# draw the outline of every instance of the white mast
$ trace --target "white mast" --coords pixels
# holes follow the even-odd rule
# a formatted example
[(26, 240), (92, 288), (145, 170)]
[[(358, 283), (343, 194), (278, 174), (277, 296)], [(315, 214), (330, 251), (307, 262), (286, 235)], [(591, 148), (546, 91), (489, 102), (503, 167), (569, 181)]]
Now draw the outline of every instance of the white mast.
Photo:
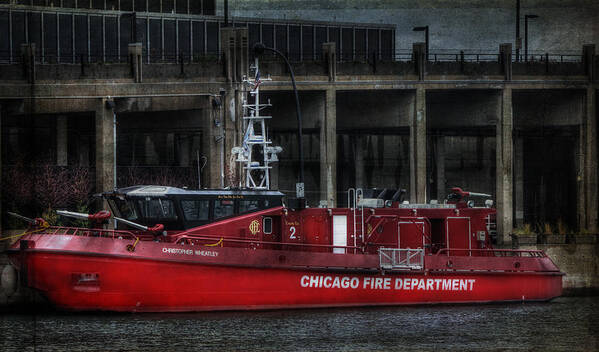
[(264, 116), (260, 115), (260, 111), (271, 106), (270, 102), (261, 105), (259, 96), (261, 79), (258, 64), (258, 58), (255, 58), (254, 65), (249, 68), (255, 72), (253, 80), (244, 77), (243, 82), (251, 88), (249, 93), (255, 100), (249, 104), (246, 97), (243, 102), (243, 125), (245, 131), (241, 147), (233, 147), (231, 152), (237, 156), (236, 161), (242, 164), (245, 176), (245, 188), (266, 190), (270, 189), (269, 163), (278, 161), (277, 153), (281, 152), (283, 148), (270, 146), (271, 142), (268, 138), (265, 125), (265, 119), (270, 119), (272, 116)]

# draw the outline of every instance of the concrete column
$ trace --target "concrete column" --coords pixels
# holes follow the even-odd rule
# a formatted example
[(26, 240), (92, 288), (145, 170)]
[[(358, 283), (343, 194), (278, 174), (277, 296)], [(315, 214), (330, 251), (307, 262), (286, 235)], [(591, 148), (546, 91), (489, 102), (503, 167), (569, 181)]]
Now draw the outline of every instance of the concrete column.
[(160, 164), (160, 154), (159, 156), (155, 143), (156, 145), (155, 140), (153, 140), (151, 135), (145, 135), (144, 144), (145, 163), (148, 164), (153, 165), (151, 164), (156, 165)]
[(588, 77), (589, 81), (593, 81), (595, 77), (596, 73), (594, 72), (595, 64), (595, 44), (587, 44), (583, 46), (582, 66), (584, 67), (585, 73)]
[(57, 166), (67, 166), (68, 162), (68, 118), (65, 116), (58, 116), (56, 120), (56, 154), (57, 158), (56, 162)]
[[(2, 111), (2, 105), (0, 105), (0, 185), (2, 185), (2, 154)], [(3, 227), (1, 214), (3, 214), (2, 211), (2, 201), (3, 197), (2, 192), (2, 187), (0, 187), (0, 234), (2, 231)], [(4, 249), (6, 247), (0, 246), (0, 250)], [(0, 242), (4, 242), (6, 241), (2, 241)]]
[(327, 70), (330, 82), (336, 81), (337, 71), (336, 47), (336, 43), (332, 42), (330, 43), (323, 43), (322, 46), (323, 58), (327, 66)]
[(178, 147), (178, 165), (182, 167), (186, 167), (190, 166), (190, 160), (195, 159), (195, 155), (190, 149), (191, 139), (191, 135), (179, 135), (177, 140), (178, 144), (177, 149)]
[(79, 136), (78, 150), (79, 154), (79, 166), (85, 167), (89, 167), (90, 166), (89, 157), (89, 150), (90, 146), (89, 139), (87, 136)]
[(500, 62), (504, 76), (504, 80), (508, 81), (512, 80), (512, 59), (511, 61), (512, 48), (511, 43), (500, 44)]
[(446, 194), (445, 169), (445, 136), (438, 136), (437, 140), (436, 171), (437, 198), (437, 199), (441, 204), (445, 198)]
[(28, 83), (34, 83), (36, 78), (35, 58), (36, 46), (34, 42), (30, 44), (21, 44), (21, 52), (23, 68), (23, 78), (27, 80)]
[[(219, 188), (221, 183), (220, 170), (220, 150), (219, 143), (223, 143), (223, 140), (219, 139), (222, 135), (220, 131), (221, 117), (220, 108), (214, 108), (208, 103), (205, 108), (201, 110), (201, 115), (203, 129), (202, 138), (202, 154), (206, 156), (207, 160), (202, 179), (202, 187), (209, 188)], [(216, 126), (216, 121), (218, 121), (219, 126)]]
[(269, 164), (271, 168), (270, 171), (270, 189), (273, 190), (278, 190), (279, 188), (279, 162), (277, 162)]
[(336, 91), (333, 89), (327, 89), (325, 95), (324, 114), (321, 114), (322, 121), (320, 125), (320, 181), (321, 199), (326, 201), (328, 207), (335, 207), (336, 203), (336, 171), (337, 149), (336, 120)]
[(143, 61), (142, 56), (142, 43), (130, 43), (128, 46), (128, 51), (130, 59), (131, 71), (134, 82), (141, 83), (143, 75), (142, 74)]
[(354, 188), (365, 188), (366, 186), (365, 180), (364, 157), (364, 147), (365, 149), (364, 137), (358, 134), (355, 138), (355, 143), (354, 147), (355, 153), (354, 152), (355, 166), (355, 183)]
[(104, 98), (98, 101), (95, 112), (95, 123), (96, 129), (95, 133), (96, 141), (96, 192), (112, 191), (115, 185), (114, 174), (114, 142), (113, 110), (114, 106), (111, 101)]
[(413, 115), (410, 121), (410, 203), (426, 203), (426, 173), (427, 155), (426, 144), (427, 140), (426, 113), (426, 90), (423, 88), (418, 88), (415, 93), (414, 108)]
[(514, 140), (514, 188), (515, 186), (514, 195), (515, 218), (514, 221), (515, 226), (520, 226), (524, 224), (524, 184), (523, 179), (524, 175), (524, 154), (523, 137), (516, 137)]
[(418, 76), (418, 80), (424, 80), (426, 72), (426, 65), (427, 61), (426, 54), (426, 43), (413, 43), (413, 49), (412, 53), (415, 71)]
[(221, 132), (224, 137), (223, 141), (218, 143), (220, 148), (222, 148), (223, 156), (223, 160), (224, 186), (229, 186), (234, 187), (238, 186), (237, 169), (236, 161), (231, 162), (231, 150), (234, 146), (241, 145), (237, 143), (238, 130), (237, 116), (240, 116), (238, 109), (241, 105), (242, 93), (235, 88), (236, 84), (230, 84), (227, 93), (224, 97), (224, 103), (222, 108), (224, 108), (224, 115)]
[(510, 241), (510, 234), (513, 229), (513, 129), (513, 125), (512, 92), (511, 88), (504, 88), (501, 92), (500, 98), (501, 100), (501, 112), (498, 114), (496, 140), (497, 145), (496, 152), (496, 183), (497, 205), (497, 211), (498, 241), (506, 243)]
[(595, 232), (598, 230), (598, 211), (599, 207), (598, 200), (598, 178), (597, 127), (596, 98), (596, 90), (591, 86), (586, 89), (586, 100), (585, 119), (584, 123), (586, 136), (585, 141), (585, 163), (584, 167), (585, 173), (584, 193), (586, 198), (586, 217), (585, 228)]

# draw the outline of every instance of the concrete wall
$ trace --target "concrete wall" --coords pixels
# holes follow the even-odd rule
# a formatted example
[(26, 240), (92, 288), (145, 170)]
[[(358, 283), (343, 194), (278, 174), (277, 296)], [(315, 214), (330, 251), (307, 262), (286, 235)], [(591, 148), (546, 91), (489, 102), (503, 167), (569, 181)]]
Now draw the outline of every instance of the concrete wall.
[[(426, 0), (422, 1), (400, 0), (331, 0), (327, 1), (295, 0), (238, 0), (230, 2), (229, 8), (232, 16), (329, 21), (395, 24), (397, 28), (396, 37), (396, 49), (410, 49), (413, 42), (425, 41), (422, 32), (413, 32), (412, 27), (430, 25), (430, 52), (440, 49), (465, 49), (482, 50), (495, 49), (499, 43), (515, 43), (516, 18), (515, 1), (497, 0), (484, 1), (470, 0), (444, 1)], [(582, 44), (591, 43), (599, 37), (599, 25), (596, 17), (599, 12), (599, 3), (593, 0), (522, 0), (521, 5), (521, 37), (524, 38), (524, 14), (537, 14), (539, 18), (529, 20), (529, 52), (542, 52), (571, 51), (579, 53)], [(218, 2), (217, 14), (222, 14), (222, 2)]]
[(537, 249), (545, 251), (558, 267), (566, 274), (563, 278), (563, 285), (565, 293), (578, 293), (583, 291), (597, 292), (599, 289), (599, 245), (593, 244), (546, 245), (522, 246), (519, 249)]

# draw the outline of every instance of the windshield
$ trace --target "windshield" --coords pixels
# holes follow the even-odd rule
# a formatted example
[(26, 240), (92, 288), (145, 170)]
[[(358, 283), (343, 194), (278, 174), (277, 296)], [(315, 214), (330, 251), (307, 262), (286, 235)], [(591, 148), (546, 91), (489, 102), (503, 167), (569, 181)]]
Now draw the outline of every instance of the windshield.
[(173, 201), (168, 199), (152, 198), (147, 198), (144, 200), (138, 200), (138, 204), (141, 212), (142, 217), (152, 219), (177, 219)]
[(133, 202), (118, 198), (110, 199), (109, 203), (115, 212), (116, 210), (116, 215), (127, 220), (136, 220), (138, 217), (136, 213), (135, 208)]

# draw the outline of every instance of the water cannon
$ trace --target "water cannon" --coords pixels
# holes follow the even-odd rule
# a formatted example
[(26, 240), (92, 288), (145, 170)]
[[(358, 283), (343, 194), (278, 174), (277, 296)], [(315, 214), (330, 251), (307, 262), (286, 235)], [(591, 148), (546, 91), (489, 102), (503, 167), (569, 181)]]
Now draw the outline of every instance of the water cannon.
[(455, 187), (451, 189), (451, 193), (448, 195), (447, 200), (448, 198), (448, 203), (453, 204), (457, 204), (462, 202), (462, 200), (466, 197), (474, 197), (491, 198), (492, 196), (488, 194), (475, 192), (465, 191), (458, 187)]
[(11, 212), (7, 212), (7, 214), (13, 217), (17, 218), (30, 224), (30, 227), (38, 228), (45, 227), (49, 227), (49, 224), (42, 218), (34, 218), (34, 219), (27, 217), (21, 215), (16, 213)]
[(133, 222), (122, 218), (116, 217), (114, 217), (116, 220), (125, 224), (141, 231), (148, 232), (155, 234), (158, 234), (163, 233), (164, 229), (164, 225), (162, 224), (157, 224), (152, 227), (150, 227)]
[(69, 211), (63, 210), (57, 210), (56, 213), (61, 216), (78, 219), (87, 220), (94, 224), (101, 225), (107, 222), (111, 216), (111, 212), (106, 210), (102, 210), (98, 212), (93, 214), (89, 214)]

